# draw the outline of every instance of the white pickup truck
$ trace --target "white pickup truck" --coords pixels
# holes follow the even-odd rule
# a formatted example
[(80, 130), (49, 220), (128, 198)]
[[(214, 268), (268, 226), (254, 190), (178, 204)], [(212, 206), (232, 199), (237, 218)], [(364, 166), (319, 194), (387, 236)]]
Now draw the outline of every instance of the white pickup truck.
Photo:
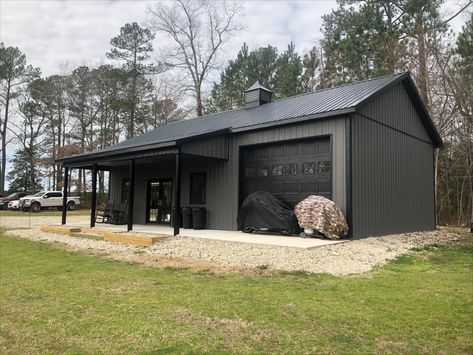
[[(60, 191), (42, 191), (32, 195), (26, 196), (19, 199), (19, 207), (22, 211), (26, 211), (30, 210), (33, 212), (38, 212), (42, 209), (56, 209), (61, 210), (63, 203), (63, 193)], [(67, 209), (72, 210), (76, 209), (79, 204), (80, 206), (80, 197), (67, 197)]]

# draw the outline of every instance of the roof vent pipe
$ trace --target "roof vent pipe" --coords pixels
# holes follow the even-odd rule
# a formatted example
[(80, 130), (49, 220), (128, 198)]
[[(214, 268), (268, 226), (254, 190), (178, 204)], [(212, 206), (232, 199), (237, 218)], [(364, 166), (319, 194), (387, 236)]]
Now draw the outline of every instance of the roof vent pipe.
[(272, 96), (272, 92), (259, 83), (257, 80), (253, 85), (244, 92), (244, 96), (245, 108), (250, 108), (257, 107), (264, 104), (271, 102)]

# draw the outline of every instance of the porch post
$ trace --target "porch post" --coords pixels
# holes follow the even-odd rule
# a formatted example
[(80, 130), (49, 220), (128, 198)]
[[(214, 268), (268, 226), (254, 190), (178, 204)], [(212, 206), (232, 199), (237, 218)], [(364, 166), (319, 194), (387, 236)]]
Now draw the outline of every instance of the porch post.
[(62, 220), (61, 224), (64, 225), (66, 224), (67, 214), (67, 198), (68, 188), (69, 172), (69, 168), (65, 166), (64, 170), (64, 174), (63, 193), (62, 214)]
[(129, 182), (128, 205), (128, 222), (127, 231), (128, 231), (132, 230), (133, 226), (133, 212), (134, 198), (134, 194), (135, 166), (135, 161), (136, 160), (132, 159), (129, 162)]
[(90, 226), (91, 228), (95, 227), (96, 213), (96, 208), (97, 188), (96, 189), (97, 181), (97, 164), (95, 163), (93, 164), (92, 173), (92, 188), (91, 205)]
[(179, 147), (175, 157), (175, 173), (174, 196), (174, 214), (173, 218), (174, 226), (174, 236), (178, 235), (180, 227), (181, 219), (180, 207), (181, 193), (181, 166), (182, 162), (181, 151)]

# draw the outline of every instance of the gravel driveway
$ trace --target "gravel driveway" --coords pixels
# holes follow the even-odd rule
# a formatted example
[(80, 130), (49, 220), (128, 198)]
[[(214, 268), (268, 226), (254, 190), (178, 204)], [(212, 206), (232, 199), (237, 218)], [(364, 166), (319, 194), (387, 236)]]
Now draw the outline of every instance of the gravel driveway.
[(364, 273), (391, 260), (415, 247), (419, 247), (430, 244), (445, 244), (458, 239), (459, 235), (447, 229), (429, 232), (412, 233), (360, 239), (338, 244), (323, 246), (308, 250), (263, 245), (185, 237), (174, 237), (160, 242), (149, 248), (140, 248), (107, 242), (41, 232), (35, 227), (34, 229), (10, 230), (7, 234), (38, 241), (58, 243), (73, 250), (85, 250), (91, 252), (105, 253), (116, 259), (132, 261), (161, 266), (166, 265), (223, 270), (256, 268), (272, 270), (293, 271), (303, 271), (313, 273), (327, 273), (335, 275), (343, 275)]

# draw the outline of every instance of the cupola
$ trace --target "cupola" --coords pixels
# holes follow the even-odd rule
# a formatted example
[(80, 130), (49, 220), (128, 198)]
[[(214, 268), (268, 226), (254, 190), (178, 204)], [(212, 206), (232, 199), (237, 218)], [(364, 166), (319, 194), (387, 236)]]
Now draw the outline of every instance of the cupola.
[(272, 92), (259, 83), (257, 80), (253, 85), (244, 92), (244, 96), (245, 108), (251, 108), (255, 107), (271, 102), (272, 96)]

